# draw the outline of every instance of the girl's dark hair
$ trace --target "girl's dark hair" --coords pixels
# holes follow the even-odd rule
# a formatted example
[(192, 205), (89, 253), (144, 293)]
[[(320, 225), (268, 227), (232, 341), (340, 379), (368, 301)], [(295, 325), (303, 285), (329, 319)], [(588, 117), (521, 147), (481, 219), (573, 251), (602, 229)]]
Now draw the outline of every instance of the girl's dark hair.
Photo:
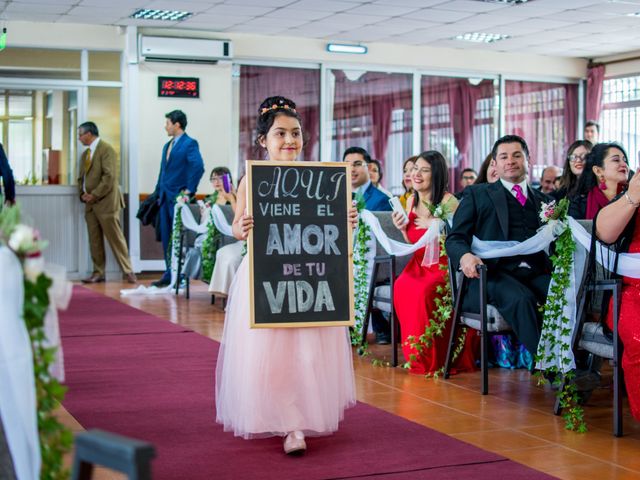
[(379, 161), (375, 159), (371, 159), (370, 163), (373, 164), (375, 164), (378, 168), (378, 173), (379, 177), (378, 184), (381, 184), (382, 182), (383, 176), (383, 172), (382, 167), (380, 161)]
[[(404, 170), (406, 167), (407, 163), (411, 162), (415, 164), (416, 160), (420, 157), (418, 156), (411, 156), (404, 161), (402, 169), (403, 173), (403, 177), (404, 175)], [(402, 185), (406, 193), (408, 190), (404, 184), (404, 178), (402, 184)]]
[(227, 167), (221, 166), (213, 168), (210, 174), (210, 180), (213, 175), (214, 175), (218, 176), (229, 175), (229, 179), (231, 183), (233, 183), (232, 176), (230, 171)]
[(288, 116), (297, 119), (302, 127), (302, 120), (296, 109), (296, 104), (291, 100), (282, 96), (273, 96), (265, 99), (261, 104), (259, 108), (256, 129), (257, 137), (255, 142), (257, 147), (262, 148), (259, 142), (265, 137), (273, 125), (276, 117), (280, 115)]
[[(439, 151), (429, 150), (421, 153), (416, 160), (423, 159), (431, 166), (431, 203), (434, 205), (438, 205), (442, 200), (447, 190), (448, 182), (448, 167), (444, 157)], [(418, 192), (414, 191), (415, 196), (419, 199)]]
[(611, 148), (616, 148), (622, 151), (628, 166), (628, 161), (626, 152), (622, 146), (616, 143), (597, 143), (588, 154), (585, 161), (585, 166), (583, 171), (578, 180), (576, 191), (577, 194), (586, 194), (599, 184), (598, 179), (593, 171), (593, 167), (596, 166), (603, 168), (604, 164), (604, 159)]
[(489, 153), (483, 162), (479, 170), (478, 176), (474, 184), (488, 183), (488, 178), (487, 174), (488, 170), (490, 164), (493, 159), (492, 153)]
[(578, 183), (578, 176), (572, 172), (571, 167), (570, 157), (577, 148), (581, 146), (585, 148), (589, 152), (593, 149), (593, 144), (587, 140), (577, 140), (570, 145), (568, 149), (563, 168), (563, 172), (560, 181), (560, 188), (566, 188), (567, 192), (567, 196), (573, 195)]

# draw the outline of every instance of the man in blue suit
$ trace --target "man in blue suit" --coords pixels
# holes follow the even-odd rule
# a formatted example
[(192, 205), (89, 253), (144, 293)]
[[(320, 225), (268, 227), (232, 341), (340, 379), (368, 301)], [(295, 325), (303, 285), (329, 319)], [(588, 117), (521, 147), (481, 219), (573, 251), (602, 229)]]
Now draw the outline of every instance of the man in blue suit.
[(343, 160), (351, 165), (351, 177), (352, 191), (363, 196), (365, 203), (365, 208), (370, 211), (391, 211), (392, 209), (389, 203), (389, 197), (374, 186), (371, 181), (369, 175), (368, 165), (371, 161), (371, 157), (366, 150), (360, 147), (351, 147), (346, 149), (343, 155)]
[[(2, 144), (0, 144), (0, 177), (2, 177), (4, 189), (4, 202), (8, 205), (12, 205), (15, 201), (15, 184), (13, 174), (11, 169)], [(0, 195), (2, 194), (2, 190), (0, 190)], [(2, 205), (0, 205), (0, 210), (2, 209)]]
[(159, 213), (158, 225), (165, 255), (166, 269), (161, 279), (151, 283), (155, 286), (165, 286), (170, 284), (171, 276), (170, 261), (171, 257), (170, 246), (173, 223), (174, 208), (178, 194), (182, 192), (193, 196), (204, 172), (204, 166), (197, 141), (186, 134), (187, 120), (186, 115), (180, 110), (175, 110), (166, 114), (165, 129), (171, 140), (163, 146), (160, 172), (155, 190), (158, 196)]

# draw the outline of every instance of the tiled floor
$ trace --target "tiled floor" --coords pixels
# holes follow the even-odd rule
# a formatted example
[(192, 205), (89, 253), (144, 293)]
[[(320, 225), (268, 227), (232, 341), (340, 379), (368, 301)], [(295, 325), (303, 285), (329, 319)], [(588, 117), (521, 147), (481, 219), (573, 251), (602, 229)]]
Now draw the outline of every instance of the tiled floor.
[[(361, 358), (356, 355), (354, 359), (358, 399), (372, 405), (563, 479), (640, 479), (640, 426), (625, 412), (625, 437), (615, 439), (611, 433), (612, 421), (610, 375), (605, 374), (602, 387), (595, 392), (585, 409), (589, 432), (581, 434), (565, 431), (562, 419), (551, 414), (555, 394), (547, 387), (539, 387), (527, 371), (495, 369), (490, 372), (490, 395), (479, 395), (480, 373), (461, 374), (448, 380), (431, 379), (410, 375), (402, 368), (372, 366), (371, 357)], [(142, 310), (183, 325), (216, 340), (221, 338), (224, 315), (219, 300), (213, 307), (204, 284), (194, 281), (190, 300), (172, 295), (119, 297), (119, 288), (130, 288), (127, 284), (112, 283), (95, 285), (91, 288)], [(391, 351), (389, 346), (373, 346), (373, 357), (389, 360)], [(64, 410), (60, 415), (76, 430), (82, 428)], [(102, 473), (99, 478), (120, 478)]]

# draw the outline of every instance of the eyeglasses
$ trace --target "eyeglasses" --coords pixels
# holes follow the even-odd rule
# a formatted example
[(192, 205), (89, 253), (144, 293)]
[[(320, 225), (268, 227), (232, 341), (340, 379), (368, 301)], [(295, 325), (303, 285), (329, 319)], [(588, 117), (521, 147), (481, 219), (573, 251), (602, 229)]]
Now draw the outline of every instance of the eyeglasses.
[(222, 177), (218, 176), (211, 176), (210, 179), (211, 182), (217, 181), (221, 181), (222, 179)]
[(584, 162), (586, 157), (586, 154), (582, 155), (571, 154), (568, 158), (571, 163), (582, 162)]
[(476, 177), (472, 175), (470, 176), (462, 176), (462, 179), (465, 180), (475, 180), (476, 178)]

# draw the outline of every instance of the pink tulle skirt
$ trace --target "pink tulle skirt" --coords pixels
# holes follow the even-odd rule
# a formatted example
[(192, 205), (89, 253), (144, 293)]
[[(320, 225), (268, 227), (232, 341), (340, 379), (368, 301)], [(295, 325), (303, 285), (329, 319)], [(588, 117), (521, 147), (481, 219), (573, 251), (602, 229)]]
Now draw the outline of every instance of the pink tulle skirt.
[(271, 436), (283, 436), (292, 431), (299, 430), (310, 436), (326, 435), (336, 431), (345, 409), (355, 404), (355, 388), (351, 348), (346, 327), (295, 328), (251, 329), (250, 324), (248, 260), (245, 256), (237, 272), (230, 289), (223, 334), (216, 370), (216, 398), (217, 422), (224, 425), (224, 429), (244, 438), (257, 438)]

